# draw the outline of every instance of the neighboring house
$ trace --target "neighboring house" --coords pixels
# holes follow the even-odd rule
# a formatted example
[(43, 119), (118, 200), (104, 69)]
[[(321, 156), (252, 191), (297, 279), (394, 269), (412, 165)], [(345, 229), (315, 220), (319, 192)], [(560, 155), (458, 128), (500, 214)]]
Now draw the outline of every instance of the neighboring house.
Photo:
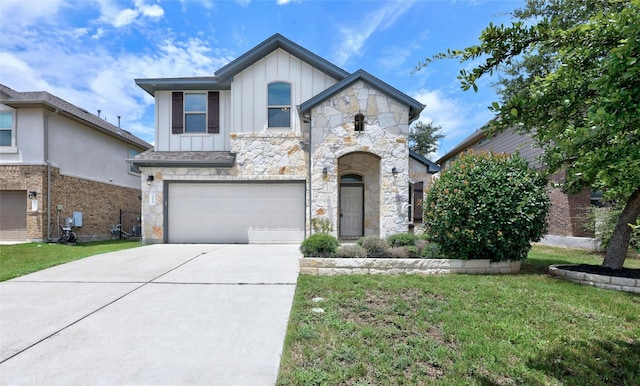
[(143, 241), (148, 243), (297, 243), (310, 235), (310, 218), (327, 218), (334, 226), (334, 235), (350, 240), (366, 235), (384, 236), (409, 230), (410, 182), (426, 184), (428, 180), (412, 180), (409, 168), (410, 162), (417, 162), (426, 177), (426, 165), (422, 157), (410, 158), (408, 143), (409, 124), (417, 118), (425, 106), (363, 70), (349, 73), (280, 35), (276, 34), (220, 69), (211, 77), (136, 79), (136, 84), (156, 99), (156, 148), (134, 158), (133, 163), (141, 169), (143, 176)]
[(119, 209), (140, 212), (140, 172), (126, 160), (152, 147), (148, 143), (90, 113), (46, 92), (19, 92), (0, 84), (0, 240), (35, 241), (57, 240), (60, 225), (64, 225), (66, 219), (72, 217), (75, 221), (73, 230), (80, 240), (111, 238), (110, 230), (119, 220)]
[[(565, 172), (558, 172), (551, 176), (548, 190), (551, 203), (547, 220), (549, 226), (547, 235), (577, 237), (593, 237), (593, 231), (583, 225), (592, 199), (590, 191), (586, 190), (574, 195), (566, 195), (556, 184), (564, 181)], [(544, 168), (536, 158), (543, 154), (543, 149), (537, 146), (530, 135), (517, 133), (512, 130), (504, 131), (488, 137), (486, 130), (479, 129), (436, 161), (445, 170), (448, 163), (455, 159), (458, 155), (467, 150), (482, 151), (492, 151), (502, 153), (512, 153), (517, 152), (528, 161), (531, 166), (537, 169)]]

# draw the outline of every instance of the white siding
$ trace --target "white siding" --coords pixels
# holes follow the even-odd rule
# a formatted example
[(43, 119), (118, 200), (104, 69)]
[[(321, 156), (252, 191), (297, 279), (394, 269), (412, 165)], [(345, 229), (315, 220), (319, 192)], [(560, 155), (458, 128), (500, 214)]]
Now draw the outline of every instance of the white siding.
[(529, 135), (516, 133), (513, 131), (505, 131), (495, 135), (494, 137), (488, 137), (484, 138), (474, 145), (472, 147), (473, 150), (480, 151), (491, 151), (505, 153), (510, 153), (519, 152), (521, 156), (527, 160), (532, 167), (541, 167), (540, 163), (536, 161), (536, 157), (540, 156), (543, 152), (541, 148), (535, 146), (533, 139)]
[(267, 129), (267, 84), (277, 81), (287, 82), (291, 84), (292, 98), (291, 122), (293, 132), (300, 132), (301, 128), (296, 106), (307, 100), (336, 83), (335, 79), (314, 68), (283, 50), (278, 49), (235, 76), (232, 85), (231, 99), (233, 103), (232, 132), (255, 132)]
[(172, 91), (158, 91), (155, 98), (156, 102), (157, 115), (156, 124), (156, 144), (155, 149), (158, 151), (216, 151), (229, 150), (230, 146), (229, 142), (231, 109), (230, 100), (231, 91), (220, 91), (220, 133), (216, 134), (201, 133), (195, 134), (172, 134), (171, 129)]
[(17, 152), (0, 153), (0, 161), (7, 163), (19, 163), (36, 164), (43, 163), (44, 159), (44, 136), (43, 132), (44, 122), (44, 113), (42, 108), (22, 108), (18, 109), (11, 109), (15, 115), (16, 129), (13, 133), (16, 137), (16, 142)]

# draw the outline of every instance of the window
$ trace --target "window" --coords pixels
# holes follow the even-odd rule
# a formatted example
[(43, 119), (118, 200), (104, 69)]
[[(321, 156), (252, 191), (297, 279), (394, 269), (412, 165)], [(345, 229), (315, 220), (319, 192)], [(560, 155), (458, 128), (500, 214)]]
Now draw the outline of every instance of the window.
[(342, 184), (343, 183), (359, 183), (363, 182), (363, 177), (359, 175), (355, 174), (347, 174), (342, 176), (340, 180)]
[(0, 147), (13, 147), (13, 135), (14, 119), (14, 115), (12, 111), (0, 111)]
[(206, 94), (202, 93), (184, 93), (184, 111), (185, 115), (184, 120), (184, 133), (191, 133), (206, 132)]
[(357, 132), (363, 132), (364, 130), (364, 115), (361, 113), (355, 115), (354, 126), (354, 130)]
[(283, 82), (276, 82), (268, 85), (268, 127), (290, 127), (291, 105), (291, 85)]
[[(140, 153), (138, 149), (131, 147), (129, 147), (129, 157), (127, 158), (131, 159), (138, 155)], [(130, 173), (139, 174), (141, 173), (139, 168), (132, 163), (130, 163), (129, 166), (129, 171)]]
[(195, 133), (219, 133), (219, 92), (198, 93), (192, 92), (172, 92), (172, 134)]

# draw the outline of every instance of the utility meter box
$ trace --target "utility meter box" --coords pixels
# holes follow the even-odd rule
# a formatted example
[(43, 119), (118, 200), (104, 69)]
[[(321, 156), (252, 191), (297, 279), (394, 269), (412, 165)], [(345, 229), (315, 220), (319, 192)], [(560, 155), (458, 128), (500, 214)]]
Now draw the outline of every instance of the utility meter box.
[(82, 227), (82, 212), (78, 211), (74, 211), (73, 213), (72, 211), (73, 226), (76, 227)]

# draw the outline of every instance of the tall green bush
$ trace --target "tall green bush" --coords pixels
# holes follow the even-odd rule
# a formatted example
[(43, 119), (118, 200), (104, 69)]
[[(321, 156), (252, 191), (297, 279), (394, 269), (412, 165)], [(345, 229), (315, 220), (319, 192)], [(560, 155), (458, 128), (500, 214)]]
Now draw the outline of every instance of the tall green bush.
[(520, 260), (525, 259), (531, 247), (530, 242), (539, 241), (547, 229), (546, 217), (550, 203), (546, 190), (547, 180), (542, 174), (528, 167), (526, 160), (516, 154), (476, 153), (470, 152), (462, 155), (443, 171), (428, 192), (424, 205), (424, 223), (426, 232), (430, 240), (438, 243), (441, 251), (451, 258), (468, 259), (490, 259), (494, 261)]

